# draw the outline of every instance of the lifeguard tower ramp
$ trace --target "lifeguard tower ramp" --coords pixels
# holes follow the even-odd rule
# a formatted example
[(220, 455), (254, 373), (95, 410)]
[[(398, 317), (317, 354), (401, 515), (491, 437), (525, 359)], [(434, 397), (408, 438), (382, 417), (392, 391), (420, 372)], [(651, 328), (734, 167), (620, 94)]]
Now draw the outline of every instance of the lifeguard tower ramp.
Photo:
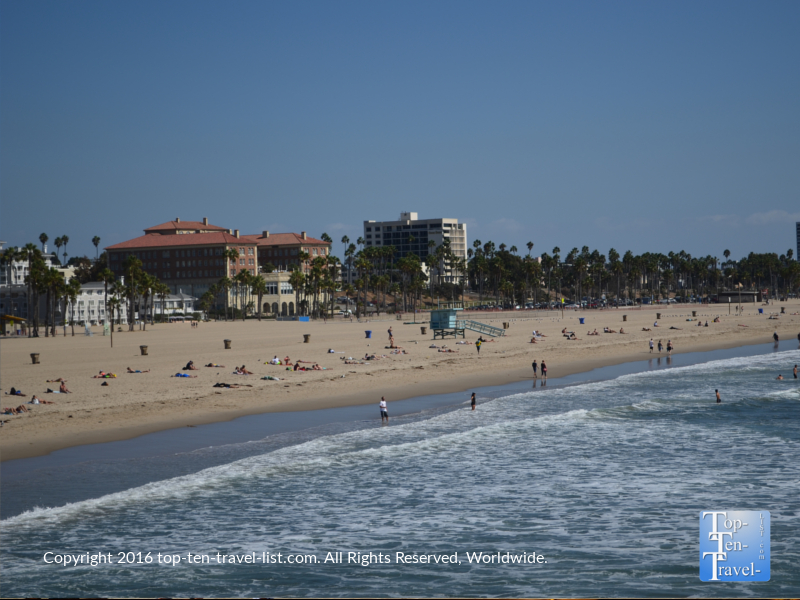
[(431, 317), (430, 326), (434, 334), (434, 340), (440, 338), (452, 337), (456, 338), (460, 335), (463, 339), (465, 336), (465, 330), (469, 329), (488, 336), (496, 337), (505, 335), (505, 329), (476, 321), (459, 319), (457, 317), (460, 308), (450, 308), (448, 309), (439, 309), (431, 311)]
[(505, 330), (502, 328), (471, 320), (459, 321), (462, 331), (465, 329), (469, 329), (493, 337), (505, 336)]

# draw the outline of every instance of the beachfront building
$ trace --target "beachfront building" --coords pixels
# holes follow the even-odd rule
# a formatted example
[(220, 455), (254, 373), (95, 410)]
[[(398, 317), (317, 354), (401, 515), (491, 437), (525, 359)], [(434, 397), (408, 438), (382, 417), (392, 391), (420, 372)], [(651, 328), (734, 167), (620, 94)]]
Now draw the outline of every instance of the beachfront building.
[(296, 304), (297, 297), (293, 288), (289, 280), (291, 276), (291, 272), (283, 270), (263, 274), (266, 284), (266, 292), (262, 299), (262, 311), (265, 315), (286, 317), (295, 315), (300, 312)]
[[(467, 260), (467, 225), (453, 218), (419, 219), (417, 212), (402, 212), (398, 221), (363, 221), (363, 236), (366, 247), (395, 246), (394, 259), (399, 260), (412, 252), (424, 262), (428, 255), (447, 240), (455, 257)], [(448, 267), (443, 274), (444, 281), (451, 282), (454, 278), (454, 271)]]
[[(29, 268), (28, 261), (23, 259), (12, 260), (4, 261), (0, 267), (0, 285), (6, 285), (25, 284), (25, 280), (29, 272)], [(73, 267), (62, 268), (55, 254), (47, 252), (47, 245), (43, 245), (42, 257), (47, 268), (56, 268), (60, 270), (64, 273), (67, 280), (71, 277), (74, 272)], [(0, 242), (0, 252), (4, 249), (5, 242)]]
[[(107, 247), (110, 268), (117, 278), (125, 276), (123, 265), (126, 258), (132, 254), (140, 259), (144, 270), (169, 286), (174, 293), (180, 288), (193, 297), (199, 297), (208, 290), (210, 286), (226, 276), (231, 278), (245, 269), (254, 275), (259, 272), (257, 243), (240, 234), (238, 229), (232, 230), (209, 224), (206, 217), (201, 222), (193, 221), (183, 222), (178, 218), (173, 221), (145, 229), (145, 235)], [(225, 253), (234, 248), (238, 253), (238, 258), (229, 260)]]
[[(304, 272), (309, 271), (311, 261), (318, 257), (328, 257), (331, 252), (331, 243), (308, 236), (307, 232), (295, 233), (271, 233), (265, 230), (260, 234), (247, 235), (242, 238), (257, 244), (257, 255), (259, 264), (271, 264), (276, 272), (284, 272), (291, 271), (297, 268)], [(299, 258), (301, 250), (308, 255), (308, 260), (300, 262)]]

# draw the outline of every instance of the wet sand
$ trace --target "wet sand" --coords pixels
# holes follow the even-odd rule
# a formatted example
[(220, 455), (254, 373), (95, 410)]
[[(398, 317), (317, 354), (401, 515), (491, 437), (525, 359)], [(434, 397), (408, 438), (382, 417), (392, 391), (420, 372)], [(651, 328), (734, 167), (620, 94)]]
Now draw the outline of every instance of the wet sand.
[[(35, 395), (57, 404), (28, 406), (32, 412), (19, 416), (2, 415), (4, 425), (0, 431), (0, 457), (3, 461), (46, 454), (70, 446), (127, 439), (155, 431), (228, 420), (251, 414), (308, 410), (377, 403), (383, 394), (390, 401), (531, 379), (531, 360), (546, 360), (551, 378), (649, 357), (649, 340), (672, 340), (676, 353), (709, 350), (769, 342), (776, 330), (782, 340), (795, 339), (800, 331), (799, 300), (774, 306), (746, 305), (743, 316), (727, 315), (727, 305), (657, 307), (564, 312), (517, 311), (502, 313), (476, 313), (467, 316), (496, 326), (510, 322), (506, 335), (483, 345), (479, 356), (474, 345), (458, 345), (453, 338), (433, 342), (430, 330), (423, 336), (419, 325), (404, 324), (390, 315), (361, 323), (340, 320), (308, 323), (263, 321), (201, 323), (197, 329), (186, 324), (158, 324), (143, 331), (115, 333), (113, 349), (98, 327), (90, 338), (77, 329), (75, 337), (0, 340), (0, 377), (4, 393), (12, 386), (25, 391), (27, 398), (2, 397), (2, 407), (15, 406)], [(326, 371), (286, 372), (285, 367), (264, 364), (274, 356), (319, 363)], [(43, 394), (48, 387), (59, 388), (45, 380), (64, 377), (72, 394)], [(389, 354), (387, 329), (392, 326), (396, 344), (408, 351), (407, 355)], [(363, 358), (366, 352), (387, 357), (349, 366), (340, 357)], [(235, 389), (213, 388), (217, 381), (252, 386)], [(113, 380), (92, 379), (101, 369), (118, 375)], [(254, 375), (233, 375), (234, 367), (244, 364)], [(530, 343), (533, 328), (546, 334), (536, 345)], [(781, 306), (787, 310), (777, 321), (766, 318)], [(560, 333), (565, 326), (581, 339), (568, 340)], [(446, 354), (428, 346), (434, 343), (459, 352)], [(687, 321), (693, 309), (706, 327), (697, 327), (698, 321)], [(191, 359), (198, 367), (197, 372), (180, 370)], [(41, 364), (31, 365), (31, 352), (39, 352)], [(466, 340), (474, 343), (479, 334), (467, 330)], [(197, 374), (197, 378), (173, 378), (178, 373)], [(126, 367), (151, 372), (127, 375)], [(658, 328), (652, 328), (657, 312), (663, 313)], [(225, 338), (232, 339), (232, 350), (222, 348)], [(201, 366), (209, 362), (226, 365), (217, 369)], [(602, 333), (605, 326), (628, 333)], [(148, 345), (148, 357), (140, 354), (139, 345)], [(260, 380), (269, 374), (283, 381)], [(311, 334), (310, 344), (303, 343), (303, 334)], [(595, 327), (601, 335), (586, 336)], [(364, 337), (367, 329), (373, 332), (371, 340)], [(718, 314), (722, 322), (711, 323)]]

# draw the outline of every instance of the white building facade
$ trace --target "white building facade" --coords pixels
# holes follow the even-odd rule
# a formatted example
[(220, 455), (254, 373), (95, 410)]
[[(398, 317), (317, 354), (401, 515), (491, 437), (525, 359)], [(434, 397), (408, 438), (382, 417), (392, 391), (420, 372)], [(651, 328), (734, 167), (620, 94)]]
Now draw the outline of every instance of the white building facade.
[[(395, 246), (394, 259), (398, 260), (412, 253), (427, 263), (428, 255), (447, 240), (454, 256), (460, 259), (466, 260), (468, 243), (467, 232), (467, 225), (454, 218), (419, 219), (417, 212), (402, 212), (398, 221), (364, 221), (363, 226), (363, 235), (366, 247), (376, 247)], [(449, 281), (453, 278), (452, 268), (445, 275), (445, 281)]]

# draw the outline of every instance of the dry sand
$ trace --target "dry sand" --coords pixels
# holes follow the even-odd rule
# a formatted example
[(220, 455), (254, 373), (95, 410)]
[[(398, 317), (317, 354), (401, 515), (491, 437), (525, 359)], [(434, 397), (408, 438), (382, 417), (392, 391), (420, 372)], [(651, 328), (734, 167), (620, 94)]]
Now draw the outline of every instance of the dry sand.
[[(27, 399), (2, 395), (2, 407), (15, 407), (35, 394), (57, 404), (31, 406), (27, 415), (1, 417), (5, 422), (0, 431), (0, 459), (9, 460), (39, 455), (70, 446), (130, 438), (154, 431), (227, 420), (254, 413), (308, 410), (378, 402), (383, 394), (389, 401), (530, 379), (532, 359), (547, 361), (550, 378), (649, 357), (649, 338), (673, 341), (676, 353), (770, 342), (776, 329), (782, 339), (796, 339), (800, 326), (800, 304), (797, 300), (782, 304), (787, 310), (777, 321), (766, 318), (780, 308), (746, 305), (744, 316), (727, 316), (728, 305), (653, 307), (637, 309), (566, 311), (563, 320), (558, 312), (514, 311), (503, 313), (475, 313), (470, 317), (498, 326), (504, 321), (511, 323), (506, 335), (483, 345), (479, 356), (474, 345), (459, 345), (452, 339), (435, 341), (459, 352), (443, 354), (432, 348), (432, 333), (422, 334), (419, 325), (407, 325), (389, 316), (360, 323), (340, 320), (310, 323), (262, 321), (201, 323), (197, 329), (186, 324), (160, 324), (143, 331), (115, 333), (113, 349), (98, 327), (90, 338), (76, 328), (76, 336), (30, 339), (1, 338), (0, 345), (0, 376), (3, 393), (13, 386), (27, 393)], [(326, 371), (290, 372), (283, 367), (263, 364), (274, 356), (318, 362)], [(366, 352), (388, 356), (362, 365), (345, 365), (340, 357), (363, 357)], [(47, 379), (66, 378), (71, 395), (45, 394), (47, 388), (59, 389)], [(409, 355), (389, 355), (387, 331), (392, 325), (396, 343), (408, 351)], [(197, 378), (172, 378), (190, 359), (198, 366)], [(91, 377), (102, 370), (118, 374), (106, 387)], [(238, 389), (213, 389), (215, 382), (253, 385)], [(255, 375), (233, 375), (234, 366), (245, 364)], [(693, 308), (709, 327), (697, 327), (697, 321), (687, 322)], [(533, 328), (547, 335), (536, 345), (530, 343)], [(565, 326), (581, 339), (571, 342), (560, 334)], [(617, 330), (623, 326), (627, 335), (601, 333), (604, 325)], [(126, 374), (126, 368), (149, 370), (149, 374)], [(41, 364), (31, 364), (31, 352), (39, 352)], [(652, 328), (656, 312), (663, 313), (658, 328)], [(139, 345), (149, 346), (149, 356), (140, 356)], [(468, 330), (466, 340), (474, 342), (479, 334)], [(232, 350), (222, 349), (225, 338), (232, 339)], [(224, 364), (225, 368), (202, 367), (209, 362)], [(283, 381), (260, 380), (267, 375), (279, 376)], [(588, 329), (601, 331), (599, 336), (587, 336)], [(373, 330), (373, 339), (364, 339), (366, 329)], [(303, 334), (311, 334), (311, 342), (303, 344)], [(586, 325), (579, 325), (578, 317), (585, 317)], [(710, 322), (719, 314), (721, 323)]]

